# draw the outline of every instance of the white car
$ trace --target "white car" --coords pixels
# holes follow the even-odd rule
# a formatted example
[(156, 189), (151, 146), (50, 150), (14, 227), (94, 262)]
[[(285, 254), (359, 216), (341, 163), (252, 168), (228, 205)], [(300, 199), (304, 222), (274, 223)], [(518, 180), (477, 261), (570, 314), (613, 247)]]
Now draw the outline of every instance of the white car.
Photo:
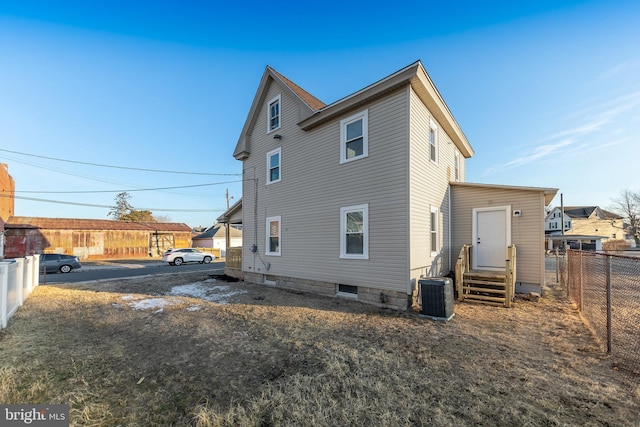
[(163, 254), (162, 261), (172, 265), (181, 265), (184, 263), (195, 262), (209, 264), (216, 258), (213, 254), (205, 253), (192, 248), (182, 248), (180, 249), (173, 249), (169, 250)]

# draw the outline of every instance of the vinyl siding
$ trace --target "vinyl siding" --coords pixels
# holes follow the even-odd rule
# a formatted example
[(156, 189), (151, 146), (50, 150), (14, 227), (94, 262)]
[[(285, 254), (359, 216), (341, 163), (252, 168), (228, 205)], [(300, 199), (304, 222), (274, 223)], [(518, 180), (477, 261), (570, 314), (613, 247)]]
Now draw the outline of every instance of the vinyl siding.
[(472, 243), (472, 223), (473, 209), (497, 206), (510, 206), (509, 216), (515, 210), (522, 210), (522, 217), (511, 217), (511, 241), (517, 248), (517, 264), (516, 281), (524, 283), (544, 284), (544, 196), (542, 192), (522, 190), (514, 190), (485, 187), (469, 187), (452, 185), (452, 221), (454, 225), (452, 229), (453, 239), (452, 249), (455, 260), (458, 255), (462, 245)]
[[(267, 86), (262, 106), (249, 133), (252, 153), (244, 162), (243, 205), (243, 270), (249, 272), (400, 291), (407, 291), (407, 200), (408, 114), (407, 89), (398, 90), (307, 132), (298, 127), (299, 114), (295, 100), (272, 80)], [(340, 207), (369, 204), (369, 260), (354, 260), (340, 258)], [(340, 164), (340, 120), (368, 108), (369, 140), (369, 154), (367, 158)], [(265, 256), (265, 217), (281, 216), (281, 256)], [(281, 127), (276, 133), (282, 135), (282, 140), (273, 140), (273, 133), (266, 135), (266, 102), (281, 93)], [(266, 153), (281, 146), (281, 182), (266, 185)], [(252, 244), (257, 244), (258, 254), (251, 253)], [(265, 266), (267, 262), (271, 264), (268, 273)]]
[[(449, 208), (448, 193), (449, 181), (454, 179), (455, 155), (456, 149), (454, 144), (411, 87), (409, 89), (411, 126), (410, 135), (410, 208), (409, 212), (410, 240), (410, 255), (409, 266), (411, 279), (417, 279), (422, 275), (430, 277), (446, 274), (450, 271), (449, 260)], [(438, 236), (441, 249), (436, 256), (431, 256), (430, 239), (430, 215), (432, 206), (438, 209), (439, 221)], [(430, 146), (429, 137), (430, 121), (435, 122), (438, 129), (437, 162), (430, 161)], [(464, 156), (460, 155), (460, 181), (464, 180), (465, 160)]]

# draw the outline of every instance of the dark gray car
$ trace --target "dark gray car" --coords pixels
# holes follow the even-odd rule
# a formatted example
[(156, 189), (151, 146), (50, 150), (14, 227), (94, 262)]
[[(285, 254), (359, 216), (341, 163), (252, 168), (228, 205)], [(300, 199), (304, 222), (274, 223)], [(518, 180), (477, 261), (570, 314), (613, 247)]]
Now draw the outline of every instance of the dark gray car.
[(55, 272), (68, 273), (73, 269), (78, 269), (82, 267), (77, 257), (69, 255), (59, 254), (41, 254), (40, 259), (40, 272), (45, 271), (45, 267), (47, 273)]

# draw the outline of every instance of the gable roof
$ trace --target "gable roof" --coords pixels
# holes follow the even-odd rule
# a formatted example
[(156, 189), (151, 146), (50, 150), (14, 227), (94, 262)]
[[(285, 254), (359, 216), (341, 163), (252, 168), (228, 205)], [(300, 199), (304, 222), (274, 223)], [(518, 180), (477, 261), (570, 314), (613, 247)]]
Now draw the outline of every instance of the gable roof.
[(564, 213), (571, 218), (584, 219), (589, 218), (595, 212), (596, 216), (601, 219), (605, 220), (614, 219), (623, 219), (620, 215), (607, 211), (596, 206), (576, 206), (572, 207), (564, 207)]
[(279, 73), (269, 66), (267, 66), (264, 72), (252, 103), (246, 120), (239, 139), (233, 154), (236, 159), (242, 160), (248, 156), (249, 150), (248, 132), (256, 120), (258, 110), (265, 98), (267, 86), (272, 80), (280, 83), (284, 90), (288, 91), (291, 96), (297, 101), (299, 108), (301, 120), (311, 115), (319, 109), (323, 108), (325, 104)]
[[(192, 240), (205, 239), (213, 239), (214, 237), (221, 238), (226, 237), (226, 228), (220, 224), (216, 224), (208, 229), (204, 232), (192, 238)], [(239, 230), (233, 227), (229, 227), (230, 229), (230, 237), (242, 237), (242, 231)]]
[(326, 105), (268, 66), (263, 75), (238, 142), (234, 151), (234, 157), (239, 160), (243, 160), (247, 158), (250, 152), (250, 146), (247, 136), (248, 131), (256, 119), (256, 113), (264, 98), (269, 79), (277, 80), (299, 100), (301, 105), (300, 120), (298, 124), (303, 130), (309, 130), (338, 116), (350, 110), (358, 107), (400, 87), (410, 84), (418, 96), (427, 107), (461, 152), (467, 158), (471, 157), (474, 152), (466, 137), (420, 61), (416, 62), (362, 89), (331, 104)]
[(191, 233), (192, 228), (183, 223), (140, 222), (108, 220), (87, 219), (53, 218), (12, 216), (5, 222), (5, 229), (30, 229), (61, 230), (131, 230), (177, 232), (186, 232)]
[(226, 211), (220, 216), (216, 219), (217, 222), (222, 223), (229, 223), (234, 215), (238, 213), (238, 212), (242, 213), (242, 198), (241, 198), (235, 203)]
[(325, 107), (327, 105), (315, 97), (272, 68), (268, 66), (266, 67), (286, 85), (301, 99), (310, 107), (314, 110), (318, 110)]

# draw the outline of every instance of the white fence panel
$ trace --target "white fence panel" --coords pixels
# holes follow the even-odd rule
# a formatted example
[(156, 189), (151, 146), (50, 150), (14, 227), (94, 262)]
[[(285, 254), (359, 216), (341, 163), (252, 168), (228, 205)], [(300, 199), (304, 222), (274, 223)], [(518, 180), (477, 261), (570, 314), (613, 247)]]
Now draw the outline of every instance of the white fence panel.
[(6, 328), (9, 319), (17, 310), (32, 291), (39, 283), (39, 255), (34, 255), (23, 258), (19, 258), (14, 260), (6, 260), (0, 261), (0, 328)]

